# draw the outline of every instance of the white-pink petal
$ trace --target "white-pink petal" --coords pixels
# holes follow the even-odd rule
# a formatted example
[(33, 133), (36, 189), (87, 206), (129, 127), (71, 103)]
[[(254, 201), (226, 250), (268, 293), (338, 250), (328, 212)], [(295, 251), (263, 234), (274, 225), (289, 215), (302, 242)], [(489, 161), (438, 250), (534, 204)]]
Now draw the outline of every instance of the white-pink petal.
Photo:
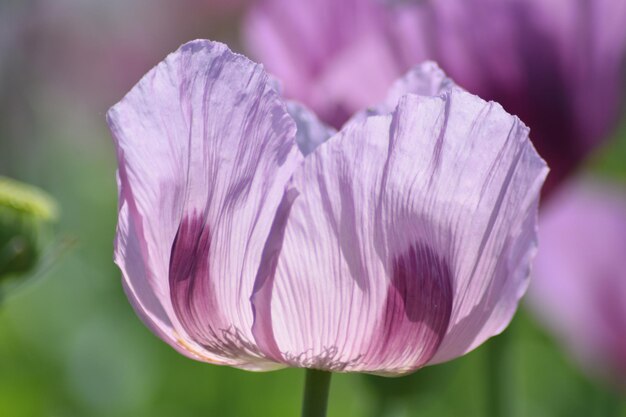
[(283, 103), (266, 73), (258, 66), (219, 43), (196, 41), (187, 43), (152, 70), (108, 114), (109, 125), (115, 137), (119, 163), (120, 206), (115, 258), (123, 273), (125, 290), (139, 315), (154, 332), (182, 353), (199, 360), (264, 371), (285, 365), (397, 375), (462, 355), (506, 327), (526, 287), (530, 262), (535, 250), (536, 215), (539, 190), (548, 170), (528, 140), (528, 128), (496, 104), (486, 102), (456, 87), (433, 62), (417, 67), (394, 85), (385, 102), (352, 118), (339, 133), (321, 123), (314, 114), (296, 103)]
[(262, 67), (230, 51), (225, 45), (207, 41), (195, 41), (186, 44), (149, 72), (108, 114), (108, 121), (116, 141), (119, 162), (120, 192), (120, 214), (115, 259), (122, 269), (129, 296), (141, 316), (170, 344), (204, 360), (248, 368), (265, 369), (276, 365), (262, 358), (251, 333), (252, 311), (248, 300), (261, 260), (261, 255), (286, 184), (301, 157), (295, 142), (296, 127)]
[(528, 128), (498, 106), (454, 88), (436, 97), (405, 95), (392, 114), (352, 119), (343, 130), (316, 149), (296, 172), (290, 185), (298, 192), (285, 225), (285, 236), (275, 274), (255, 287), (254, 303), (260, 306), (263, 325), (255, 328), (256, 339), (267, 354), (290, 365), (344, 371), (358, 371), (392, 374), (409, 372), (426, 364), (443, 361), (463, 354), (506, 327), (527, 284), (528, 270), (535, 247), (537, 199), (547, 169), (528, 141)]

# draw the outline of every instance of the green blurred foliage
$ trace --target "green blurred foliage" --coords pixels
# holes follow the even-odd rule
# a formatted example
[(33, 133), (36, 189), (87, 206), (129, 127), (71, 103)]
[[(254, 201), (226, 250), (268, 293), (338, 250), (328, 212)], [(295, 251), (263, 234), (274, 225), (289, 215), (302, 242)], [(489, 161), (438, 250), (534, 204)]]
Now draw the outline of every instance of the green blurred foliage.
[(620, 127), (609, 141), (606, 146), (601, 147), (588, 161), (586, 169), (591, 172), (600, 177), (611, 182), (618, 182), (623, 185), (626, 184), (626, 119)]

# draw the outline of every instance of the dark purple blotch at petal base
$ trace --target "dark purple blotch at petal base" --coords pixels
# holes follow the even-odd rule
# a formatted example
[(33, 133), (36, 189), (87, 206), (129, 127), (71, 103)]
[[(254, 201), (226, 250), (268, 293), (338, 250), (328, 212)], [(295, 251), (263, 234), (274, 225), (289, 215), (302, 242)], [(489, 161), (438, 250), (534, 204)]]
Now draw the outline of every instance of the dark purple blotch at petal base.
[(194, 214), (182, 219), (172, 246), (169, 271), (170, 292), (173, 307), (182, 325), (193, 340), (201, 344), (210, 344), (214, 337), (215, 331), (211, 324), (208, 320), (219, 315), (219, 311), (209, 277), (209, 255), (211, 244), (211, 233), (209, 227), (200, 215)]
[(393, 258), (391, 266), (391, 281), (376, 334), (377, 339), (366, 356), (366, 362), (385, 363), (387, 369), (406, 366), (407, 357), (413, 360), (412, 368), (417, 369), (426, 364), (436, 352), (447, 330), (451, 314), (453, 294), (452, 287), (452, 274), (448, 263), (427, 244), (416, 242), (403, 253)]
[(171, 299), (174, 310), (181, 324), (191, 339), (212, 353), (227, 358), (256, 358), (258, 349), (255, 344), (244, 338), (240, 329), (236, 328), (224, 317), (211, 279), (210, 268), (210, 253), (212, 238), (211, 229), (202, 216), (195, 214), (184, 217), (179, 226), (171, 251), (169, 276)]

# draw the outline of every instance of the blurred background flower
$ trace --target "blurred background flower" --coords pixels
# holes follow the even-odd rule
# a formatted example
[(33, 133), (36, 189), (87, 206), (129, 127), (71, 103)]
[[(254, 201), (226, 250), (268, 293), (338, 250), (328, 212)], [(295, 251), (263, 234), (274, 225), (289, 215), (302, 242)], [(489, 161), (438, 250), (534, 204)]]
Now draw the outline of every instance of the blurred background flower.
[(548, 2), (540, 0), (429, 0), (400, 2), (369, 0), (350, 0), (339, 2), (331, 0), (259, 0), (248, 14), (243, 31), (249, 51), (284, 81), (286, 94), (302, 101), (318, 112), (326, 122), (338, 127), (354, 112), (380, 101), (391, 82), (417, 63), (430, 59), (438, 62), (444, 71), (462, 87), (488, 100), (496, 101), (531, 126), (534, 144), (551, 167), (547, 192), (572, 172), (589, 153), (606, 139), (618, 121), (623, 100), (626, 44), (626, 2), (619, 0), (557, 0)]
[[(355, 109), (377, 102), (393, 79), (423, 58), (436, 58), (455, 79), (486, 98), (498, 98), (510, 112), (524, 113), (546, 122), (526, 120), (534, 131), (548, 133), (531, 137), (552, 167), (553, 197), (560, 200), (558, 185), (578, 165), (580, 172), (626, 184), (626, 131), (615, 129), (623, 89), (620, 65), (623, 59), (624, 0), (515, 1), (522, 10), (512, 14), (509, 0), (491, 8), (472, 0), (471, 6), (456, 2), (348, 0), (336, 2), (296, 0), (276, 4), (268, 11), (269, 0), (228, 1), (194, 0), (69, 1), (10, 0), (0, 2), (0, 174), (35, 184), (52, 194), (62, 208), (58, 233), (76, 236), (80, 244), (49, 276), (7, 299), (0, 314), (0, 414), (15, 417), (50, 416), (193, 416), (294, 415), (299, 411), (301, 375), (296, 369), (258, 375), (221, 367), (197, 366), (158, 341), (138, 322), (125, 297), (111, 255), (117, 205), (114, 175), (114, 150), (104, 122), (104, 112), (165, 54), (191, 38), (210, 38), (226, 42), (237, 51), (246, 48), (284, 81), (285, 92), (310, 104), (336, 126)], [(484, 368), (490, 356), (489, 343), (463, 358), (398, 380), (345, 374), (334, 379), (329, 415), (413, 416), (484, 416), (489, 388)], [(510, 333), (513, 339), (506, 364), (510, 381), (511, 416), (606, 416), (597, 410), (606, 390), (579, 372), (552, 337), (523, 312), (517, 315)], [(280, 30), (271, 47), (281, 55), (270, 62), (288, 62), (274, 69), (259, 44)], [(533, 39), (509, 50), (515, 30)], [(253, 21), (258, 13), (263, 13), (266, 24)], [(334, 98), (329, 105), (318, 97)], [(328, 55), (337, 62), (329, 66)]]
[(626, 191), (623, 187), (586, 181), (571, 183), (559, 190), (543, 209), (540, 227), (540, 235), (543, 249), (537, 259), (535, 267), (536, 277), (530, 300), (534, 305), (538, 318), (546, 323), (562, 340), (564, 348), (575, 354), (587, 371), (593, 375), (604, 377), (626, 393), (626, 258)]

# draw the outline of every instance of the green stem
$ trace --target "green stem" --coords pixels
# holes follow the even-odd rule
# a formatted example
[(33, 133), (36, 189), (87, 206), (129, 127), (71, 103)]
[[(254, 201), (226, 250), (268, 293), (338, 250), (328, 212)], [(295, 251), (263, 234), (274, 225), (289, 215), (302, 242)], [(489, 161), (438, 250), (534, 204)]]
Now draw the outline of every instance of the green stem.
[(311, 369), (307, 369), (306, 372), (304, 392), (302, 412), (302, 417), (325, 417), (327, 408), (328, 397), (330, 385), (331, 373), (329, 372)]

